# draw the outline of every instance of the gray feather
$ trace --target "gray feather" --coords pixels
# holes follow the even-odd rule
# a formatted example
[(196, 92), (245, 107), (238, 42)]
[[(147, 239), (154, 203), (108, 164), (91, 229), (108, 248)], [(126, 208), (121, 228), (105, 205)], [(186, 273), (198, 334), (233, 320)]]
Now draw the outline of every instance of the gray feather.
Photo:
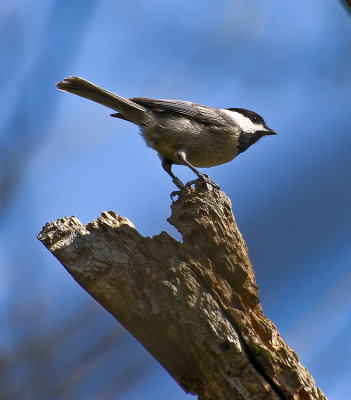
[(172, 113), (189, 117), (193, 120), (199, 122), (210, 125), (221, 126), (225, 125), (227, 121), (226, 115), (221, 115), (218, 110), (205, 106), (198, 104), (180, 100), (172, 100), (158, 99), (135, 97), (130, 100), (149, 109), (154, 112), (159, 113), (165, 112)]
[(106, 90), (88, 81), (78, 77), (69, 77), (58, 83), (57, 82), (56, 87), (61, 90), (78, 95), (80, 96), (96, 102), (114, 110), (121, 112), (125, 118), (134, 123), (141, 125), (145, 124), (150, 119), (150, 115), (146, 108), (128, 99), (122, 97)]

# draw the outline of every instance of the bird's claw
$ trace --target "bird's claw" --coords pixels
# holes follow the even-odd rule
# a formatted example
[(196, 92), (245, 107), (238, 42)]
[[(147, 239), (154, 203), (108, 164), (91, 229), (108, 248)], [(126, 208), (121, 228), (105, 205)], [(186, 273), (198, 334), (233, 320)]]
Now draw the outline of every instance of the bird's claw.
[(174, 197), (179, 195), (182, 190), (184, 190), (184, 188), (181, 189), (176, 191), (172, 191), (170, 195), (170, 197), (173, 203), (174, 200)]
[(177, 196), (184, 190), (190, 189), (192, 185), (195, 185), (203, 183), (209, 184), (213, 188), (219, 190), (220, 190), (220, 186), (210, 179), (208, 175), (204, 174), (202, 174), (198, 179), (189, 181), (184, 185), (180, 188), (177, 184), (180, 190), (175, 191), (171, 192), (170, 196), (172, 200), (173, 201), (174, 201), (174, 197)]
[(185, 184), (185, 189), (189, 189), (193, 184), (195, 185), (199, 183), (204, 183), (209, 184), (213, 188), (219, 190), (220, 190), (220, 186), (210, 179), (208, 175), (204, 174), (202, 174), (198, 179), (190, 181)]

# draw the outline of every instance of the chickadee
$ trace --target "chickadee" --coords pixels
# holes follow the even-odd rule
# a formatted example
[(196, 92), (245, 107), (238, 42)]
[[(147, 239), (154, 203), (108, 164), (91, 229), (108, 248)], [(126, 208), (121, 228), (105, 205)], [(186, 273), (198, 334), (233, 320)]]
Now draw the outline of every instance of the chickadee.
[(173, 173), (171, 169), (173, 164), (186, 165), (201, 179), (215, 187), (220, 187), (210, 180), (208, 176), (199, 172), (195, 167), (211, 167), (228, 162), (247, 149), (265, 135), (276, 135), (275, 131), (267, 127), (262, 117), (254, 112), (240, 108), (217, 109), (186, 101), (176, 100), (164, 100), (136, 97), (127, 99), (106, 90), (78, 77), (68, 77), (55, 85), (58, 89), (81, 96), (101, 104), (119, 112), (110, 116), (129, 121), (139, 126), (147, 145), (157, 151), (164, 169), (171, 177), (175, 185), (180, 189), (184, 189), (184, 184)]

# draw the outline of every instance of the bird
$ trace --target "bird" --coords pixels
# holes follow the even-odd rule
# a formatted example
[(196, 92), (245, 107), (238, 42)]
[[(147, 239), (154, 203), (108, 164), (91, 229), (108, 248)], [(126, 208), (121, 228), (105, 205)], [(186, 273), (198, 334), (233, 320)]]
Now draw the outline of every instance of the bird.
[[(142, 135), (147, 145), (158, 153), (163, 169), (167, 172), (179, 190), (187, 188), (199, 180), (209, 184), (216, 189), (220, 189), (219, 185), (210, 180), (209, 176), (200, 172), (196, 167), (205, 168), (216, 166), (229, 162), (242, 153), (264, 136), (277, 134), (277, 132), (269, 128), (262, 117), (255, 112), (242, 108), (214, 108), (188, 101), (178, 100), (157, 99), (141, 97), (125, 98), (100, 87), (82, 78), (75, 76), (71, 76), (64, 79), (56, 84), (57, 89), (83, 97), (103, 105), (117, 112), (109, 115), (131, 122), (140, 127)], [(189, 182), (185, 185), (172, 171), (172, 165), (186, 165), (197, 175), (197, 179)]]

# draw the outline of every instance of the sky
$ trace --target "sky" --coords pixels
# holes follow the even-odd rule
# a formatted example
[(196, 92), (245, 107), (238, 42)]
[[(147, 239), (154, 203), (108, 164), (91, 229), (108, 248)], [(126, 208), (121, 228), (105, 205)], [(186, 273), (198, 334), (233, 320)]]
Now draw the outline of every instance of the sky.
[[(56, 90), (55, 83), (68, 75), (80, 76), (123, 96), (183, 99), (215, 107), (239, 107), (257, 111), (278, 135), (264, 138), (230, 163), (202, 171), (210, 176), (230, 198), (238, 225), (247, 243), (255, 271), (264, 314), (275, 323), (283, 338), (295, 350), (329, 400), (348, 399), (351, 376), (351, 250), (350, 118), (351, 90), (351, 15), (342, 2), (337, 0), (280, 2), (276, 0), (220, 1), (132, 0), (127, 2), (107, 0), (70, 1), (66, 0), (2, 0), (0, 6), (0, 69), (2, 80), (0, 92), (0, 386), (0, 399), (164, 399), (177, 400), (189, 398), (147, 351), (85, 292), (36, 238), (44, 223), (75, 214), (84, 224), (97, 218), (103, 210), (113, 210), (132, 221), (142, 235), (152, 236), (164, 230), (180, 240), (179, 234), (166, 221), (170, 214), (170, 192), (176, 189), (153, 150), (146, 147), (137, 127), (125, 121), (109, 118), (110, 110), (87, 100)], [(193, 179), (194, 175), (183, 166), (174, 166), (174, 172), (183, 181)]]

